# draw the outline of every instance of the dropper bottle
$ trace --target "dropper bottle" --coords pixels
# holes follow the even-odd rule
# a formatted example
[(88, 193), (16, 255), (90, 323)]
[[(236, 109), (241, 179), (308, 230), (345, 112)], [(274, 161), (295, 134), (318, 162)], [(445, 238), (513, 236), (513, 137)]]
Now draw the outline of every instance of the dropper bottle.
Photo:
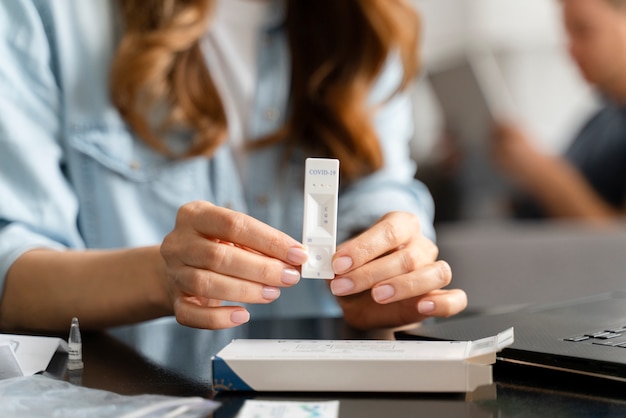
[(75, 316), (72, 320), (71, 325), (68, 341), (69, 350), (67, 370), (73, 370), (82, 369), (84, 366), (82, 359), (82, 341), (80, 332), (78, 319)]

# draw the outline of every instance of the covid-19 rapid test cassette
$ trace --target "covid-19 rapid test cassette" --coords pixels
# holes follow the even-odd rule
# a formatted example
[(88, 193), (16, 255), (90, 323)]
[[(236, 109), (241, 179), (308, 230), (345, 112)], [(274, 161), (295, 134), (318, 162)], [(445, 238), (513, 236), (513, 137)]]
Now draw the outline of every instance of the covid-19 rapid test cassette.
[(303, 244), (306, 248), (309, 256), (308, 260), (302, 267), (302, 278), (309, 278), (330, 279), (334, 277), (334, 273), (332, 269), (332, 257), (336, 249), (337, 211), (339, 180), (339, 159), (307, 158), (305, 166), (304, 205), (303, 234)]

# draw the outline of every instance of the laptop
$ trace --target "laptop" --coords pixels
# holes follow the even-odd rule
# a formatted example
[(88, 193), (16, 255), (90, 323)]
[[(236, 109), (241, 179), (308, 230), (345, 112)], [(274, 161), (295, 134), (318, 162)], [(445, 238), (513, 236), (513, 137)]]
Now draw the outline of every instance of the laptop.
[(452, 137), (457, 139), (461, 145), (473, 147), (484, 147), (493, 135), (494, 123), (499, 120), (517, 120), (517, 110), (506, 82), (495, 57), (488, 49), (473, 49), (461, 54), (444, 57), (430, 64), (426, 72), (428, 82), (440, 107), (446, 127)]
[(424, 324), (415, 328), (396, 332), (396, 339), (445, 340), (472, 340), (493, 335), (510, 327), (514, 327), (515, 343), (498, 353), (498, 361), (562, 371), (626, 382), (626, 291), (615, 291), (574, 300), (551, 304), (530, 306), (509, 312), (470, 316), (462, 318), (445, 320), (432, 324)]

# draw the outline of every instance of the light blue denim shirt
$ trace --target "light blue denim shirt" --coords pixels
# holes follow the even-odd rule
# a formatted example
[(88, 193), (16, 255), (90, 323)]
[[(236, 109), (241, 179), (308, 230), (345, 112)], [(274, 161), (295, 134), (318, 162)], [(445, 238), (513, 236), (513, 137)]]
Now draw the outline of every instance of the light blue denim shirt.
[[(0, 2), (0, 197), (0, 290), (9, 267), (23, 252), (40, 247), (56, 249), (119, 248), (158, 244), (173, 227), (177, 210), (184, 203), (199, 199), (247, 213), (299, 239), (302, 229), (304, 156), (298, 152), (281, 168), (281, 146), (254, 151), (247, 158), (246, 170), (242, 173), (236, 167), (228, 145), (222, 146), (213, 157), (174, 161), (155, 152), (134, 136), (111, 103), (108, 91), (108, 73), (116, 46), (119, 20), (112, 0), (20, 0)], [(397, 86), (401, 76), (401, 65), (391, 58), (371, 93), (371, 103), (384, 103), (375, 117), (375, 126), (380, 136), (385, 162), (383, 169), (341, 191), (339, 202), (338, 233), (339, 241), (346, 239), (351, 232), (364, 229), (388, 211), (399, 210), (413, 212), (421, 217), (424, 234), (433, 238), (433, 204), (427, 189), (414, 179), (415, 165), (409, 156), (409, 142), (412, 136), (412, 111), (409, 94), (400, 94), (385, 102)], [(257, 92), (248, 128), (252, 138), (274, 131), (283, 124), (289, 96), (289, 58), (285, 35), (279, 25), (272, 25), (261, 37)], [(279, 300), (267, 305), (249, 306), (253, 316), (276, 316), (339, 315), (340, 311), (324, 281), (304, 280), (296, 286), (283, 291)], [(282, 17), (281, 0), (272, 8), (278, 23)]]

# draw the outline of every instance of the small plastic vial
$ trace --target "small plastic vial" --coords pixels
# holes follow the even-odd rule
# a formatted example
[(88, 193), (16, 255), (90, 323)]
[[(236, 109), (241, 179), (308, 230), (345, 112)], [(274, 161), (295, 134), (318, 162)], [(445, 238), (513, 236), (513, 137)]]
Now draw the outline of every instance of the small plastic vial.
[(68, 364), (67, 366), (68, 370), (73, 370), (82, 369), (84, 366), (82, 359), (82, 343), (78, 320), (75, 316), (72, 320), (71, 325), (68, 341), (69, 351), (68, 360)]

